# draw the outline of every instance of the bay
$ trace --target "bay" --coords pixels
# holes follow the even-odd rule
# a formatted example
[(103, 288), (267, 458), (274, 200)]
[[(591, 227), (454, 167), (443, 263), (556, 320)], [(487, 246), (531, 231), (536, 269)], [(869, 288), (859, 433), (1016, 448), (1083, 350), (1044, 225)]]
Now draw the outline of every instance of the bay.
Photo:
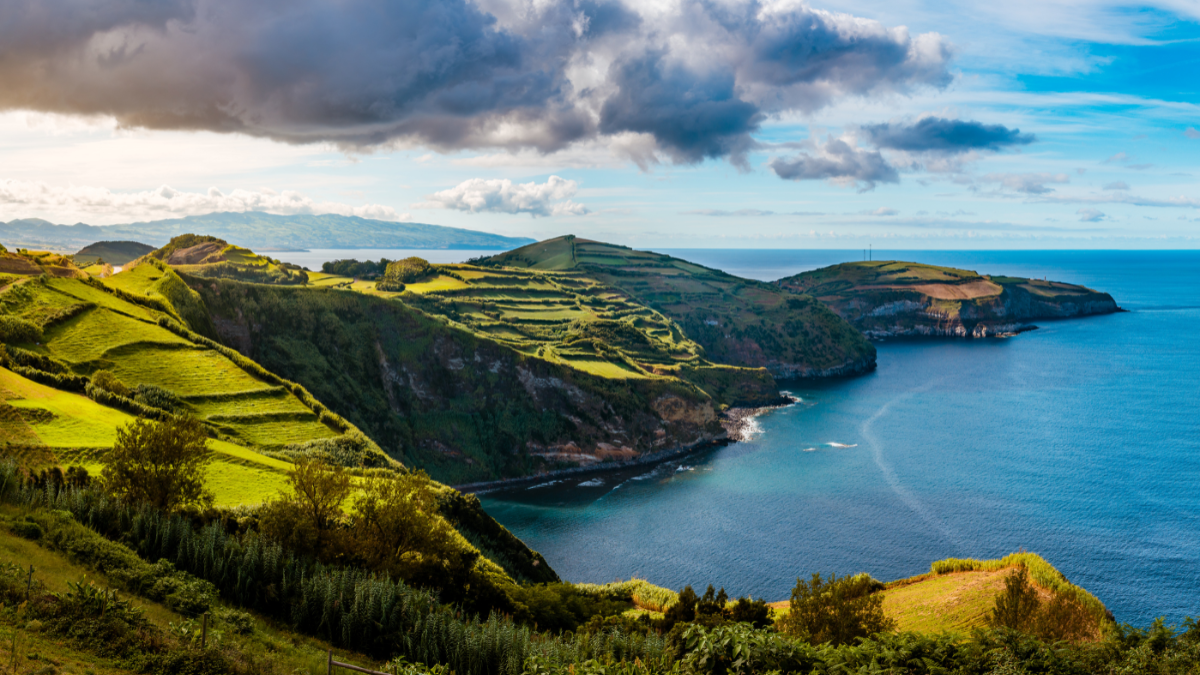
[[(1130, 312), (1076, 320), (1039, 322), (1041, 329), (1009, 339), (891, 341), (880, 343), (878, 371), (855, 379), (787, 385), (803, 402), (759, 417), (757, 438), (691, 456), (679, 462), (483, 495), (486, 510), (545, 557), (564, 579), (600, 583), (636, 575), (668, 587), (722, 585), (731, 592), (785, 600), (798, 575), (867, 572), (884, 581), (926, 572), (932, 561), (949, 557), (997, 557), (1020, 549), (1037, 552), (1108, 605), (1119, 620), (1145, 625), (1158, 615), (1176, 621), (1200, 609), (1200, 252), (1042, 251), (1029, 252), (874, 251), (874, 259), (902, 259), (974, 269), (982, 273), (1051, 278), (1110, 292)], [(861, 259), (861, 252), (669, 250), (674, 255), (751, 278), (772, 279), (840, 261)]]

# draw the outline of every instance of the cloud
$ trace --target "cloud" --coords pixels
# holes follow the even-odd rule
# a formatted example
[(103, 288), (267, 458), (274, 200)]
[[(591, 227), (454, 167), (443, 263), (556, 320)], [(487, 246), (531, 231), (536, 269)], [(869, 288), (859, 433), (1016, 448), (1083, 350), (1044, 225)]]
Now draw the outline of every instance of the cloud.
[(551, 175), (546, 182), (539, 184), (534, 182), (515, 184), (509, 179), (469, 179), (452, 188), (429, 195), (426, 202), (414, 205), (414, 208), (440, 208), (480, 213), (484, 212), (517, 214), (527, 213), (533, 216), (554, 216), (583, 215), (589, 212), (587, 208), (571, 200), (578, 190), (578, 184), (574, 181)]
[(1184, 132), (1184, 134), (1187, 138), (1194, 139), (1200, 139), (1200, 131), (1193, 127), (1188, 127)]
[(719, 217), (757, 217), (779, 215), (772, 211), (755, 209), (741, 209), (732, 211), (709, 209), (683, 211), (680, 215), (697, 215)]
[(0, 179), (0, 210), (19, 216), (35, 213), (75, 214), (93, 217), (102, 222), (109, 216), (122, 220), (147, 219), (206, 214), (213, 212), (237, 212), (258, 211), (286, 215), (333, 213), (382, 220), (409, 220), (409, 214), (396, 212), (394, 208), (378, 204), (354, 205), (336, 202), (317, 201), (296, 191), (278, 192), (264, 188), (256, 190), (236, 189), (227, 193), (213, 187), (202, 193), (181, 191), (165, 185), (153, 190), (130, 192), (114, 192), (106, 188), (86, 186), (57, 186), (39, 182)]
[(877, 182), (896, 183), (900, 181), (897, 170), (889, 164), (878, 151), (857, 149), (842, 139), (831, 139), (823, 145), (815, 144), (814, 154), (801, 153), (790, 159), (775, 158), (768, 165), (779, 177), (788, 180), (804, 180), (827, 179), (839, 185), (858, 185), (863, 191), (873, 189)]
[(869, 141), (878, 147), (911, 152), (961, 153), (971, 150), (999, 150), (1004, 148), (1032, 143), (1037, 139), (1033, 134), (1022, 134), (1019, 129), (1010, 129), (1001, 125), (988, 125), (975, 121), (964, 121), (933, 117), (925, 117), (912, 124), (890, 123), (867, 125), (861, 128)]
[(1080, 215), (1079, 222), (1098, 222), (1106, 218), (1106, 216), (1103, 212), (1093, 209), (1085, 208), (1077, 211), (1077, 215)]
[(992, 173), (978, 178), (978, 182), (989, 183), (997, 183), (1009, 190), (1022, 193), (1039, 195), (1053, 192), (1053, 188), (1049, 188), (1046, 184), (1064, 184), (1069, 183), (1069, 176), (1065, 174), (1035, 173)]
[(122, 127), (239, 133), (291, 143), (329, 143), (352, 150), (418, 145), (439, 151), (484, 150), (553, 152), (579, 144), (631, 134), (648, 136), (655, 149), (630, 156), (636, 161), (694, 163), (710, 158), (730, 158), (742, 167), (751, 136), (767, 116), (812, 112), (846, 97), (900, 95), (950, 84), (951, 45), (937, 33), (918, 34), (854, 16), (813, 9), (800, 2), (682, 0), (653, 6), (631, 0), (536, 2), (521, 0), (311, 0), (247, 2), (232, 0), (93, 0), (83, 12), (74, 0), (8, 0), (0, 11), (0, 109), (111, 117)]
[(1106, 191), (1117, 190), (1122, 190), (1122, 191), (1130, 189), (1129, 185), (1123, 181), (1116, 181), (1105, 184), (1102, 189)]
[(894, 216), (899, 214), (899, 211), (893, 208), (881, 207), (874, 210), (862, 211), (860, 215), (883, 216)]
[(1133, 158), (1125, 152), (1119, 152), (1105, 159), (1102, 163), (1121, 163), (1126, 162), (1131, 160)]

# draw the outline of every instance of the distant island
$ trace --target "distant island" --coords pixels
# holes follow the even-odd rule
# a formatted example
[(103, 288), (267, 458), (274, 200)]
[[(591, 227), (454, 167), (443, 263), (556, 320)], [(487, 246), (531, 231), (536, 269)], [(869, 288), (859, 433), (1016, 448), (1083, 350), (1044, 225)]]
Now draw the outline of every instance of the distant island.
[(781, 288), (815, 296), (870, 338), (913, 336), (991, 337), (1012, 335), (1035, 327), (1028, 323), (1033, 320), (1079, 317), (1121, 311), (1111, 295), (1081, 286), (1046, 280), (981, 275), (972, 271), (902, 261), (874, 261), (845, 263), (803, 273), (776, 281)]
[(265, 251), (320, 249), (430, 249), (507, 250), (534, 242), (531, 238), (509, 237), (465, 229), (418, 223), (385, 221), (333, 214), (311, 215), (280, 215), (258, 212), (224, 212), (181, 218), (105, 226), (94, 226), (81, 223), (73, 225), (56, 225), (40, 219), (22, 219), (0, 224), (0, 240), (10, 246), (70, 252), (100, 241), (130, 240), (155, 247), (163, 246), (176, 236), (198, 232), (235, 242), (244, 247)]

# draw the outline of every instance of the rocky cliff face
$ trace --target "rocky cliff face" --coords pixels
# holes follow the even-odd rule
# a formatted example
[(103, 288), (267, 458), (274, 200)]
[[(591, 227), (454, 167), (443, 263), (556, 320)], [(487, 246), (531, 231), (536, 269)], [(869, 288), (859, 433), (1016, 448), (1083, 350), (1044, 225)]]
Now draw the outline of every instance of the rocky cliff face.
[(1030, 322), (1041, 319), (1071, 318), (1119, 311), (1117, 304), (1108, 294), (1083, 289), (1078, 292), (1058, 292), (1048, 295), (1018, 284), (1003, 284), (1001, 294), (971, 299), (940, 299), (914, 291), (892, 291), (910, 296), (898, 299), (865, 292), (848, 302), (831, 305), (869, 338), (905, 336), (937, 336), (978, 338), (1008, 336), (1035, 328)]

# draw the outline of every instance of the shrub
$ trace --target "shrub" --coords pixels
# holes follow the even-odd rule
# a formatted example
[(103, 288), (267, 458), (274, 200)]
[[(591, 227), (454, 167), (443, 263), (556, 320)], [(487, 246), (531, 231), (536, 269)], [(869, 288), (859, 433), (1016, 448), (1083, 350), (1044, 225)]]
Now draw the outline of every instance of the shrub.
[(113, 394), (127, 398), (134, 396), (131, 390), (114, 375), (111, 371), (105, 370), (101, 370), (94, 373), (91, 378), (93, 386)]
[(404, 290), (404, 284), (413, 283), (433, 273), (435, 269), (425, 260), (418, 257), (411, 257), (389, 263), (383, 277), (377, 284), (377, 289), (387, 291), (399, 292)]
[(882, 584), (865, 574), (840, 578), (833, 574), (824, 580), (820, 574), (814, 574), (809, 582), (799, 578), (792, 594), (788, 613), (781, 621), (782, 631), (815, 644), (828, 643), (842, 645), (894, 628), (894, 621), (883, 615), (883, 595), (877, 592), (882, 589)]
[(10, 523), (9, 528), (12, 533), (23, 538), (36, 541), (42, 538), (44, 534), (43, 528), (35, 522), (24, 520)]
[(213, 497), (205, 488), (204, 469), (211, 457), (204, 428), (195, 418), (172, 418), (162, 423), (139, 419), (117, 430), (117, 438), (102, 474), (103, 487), (113, 496), (136, 503), (144, 503), (167, 510), (198, 504), (211, 504)]
[(183, 411), (186, 407), (182, 399), (169, 390), (153, 385), (143, 383), (138, 385), (134, 391), (133, 399), (137, 402), (147, 406), (175, 413)]
[(1030, 583), (1027, 568), (1023, 564), (1005, 578), (1005, 589), (996, 597), (994, 607), (986, 619), (989, 626), (1006, 628), (1023, 632), (1031, 632), (1040, 608), (1040, 602), (1037, 592)]
[(9, 315), (0, 315), (0, 342), (10, 343), (39, 342), (43, 339), (42, 329), (39, 325), (21, 318)]

